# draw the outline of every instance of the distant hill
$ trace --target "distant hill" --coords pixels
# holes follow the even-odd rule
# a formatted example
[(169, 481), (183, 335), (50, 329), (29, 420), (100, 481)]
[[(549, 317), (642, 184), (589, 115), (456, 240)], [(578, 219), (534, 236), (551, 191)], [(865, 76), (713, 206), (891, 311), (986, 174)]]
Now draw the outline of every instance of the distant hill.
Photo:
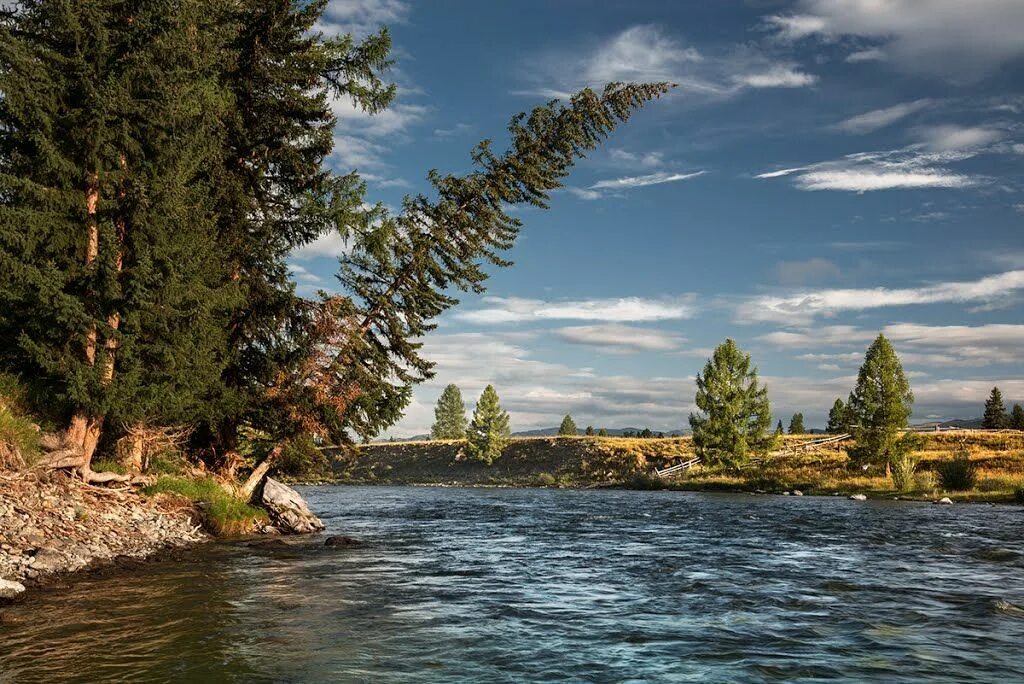
[(962, 428), (975, 429), (983, 427), (983, 418), (979, 418), (963, 419), (953, 419), (940, 422), (933, 421), (913, 425), (913, 427), (920, 428), (938, 427), (951, 428)]

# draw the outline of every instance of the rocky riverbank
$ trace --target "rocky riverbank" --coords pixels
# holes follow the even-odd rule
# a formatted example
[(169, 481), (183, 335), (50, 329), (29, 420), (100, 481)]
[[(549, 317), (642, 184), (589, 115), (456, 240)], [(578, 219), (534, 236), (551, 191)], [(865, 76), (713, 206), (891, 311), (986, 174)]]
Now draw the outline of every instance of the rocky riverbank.
[(143, 559), (171, 550), (186, 547), (210, 539), (202, 530), (192, 502), (173, 495), (143, 496), (128, 488), (105, 488), (88, 485), (60, 473), (41, 475), (30, 472), (0, 472), (0, 602), (16, 597), (26, 589), (60, 575), (117, 562), (124, 559)]

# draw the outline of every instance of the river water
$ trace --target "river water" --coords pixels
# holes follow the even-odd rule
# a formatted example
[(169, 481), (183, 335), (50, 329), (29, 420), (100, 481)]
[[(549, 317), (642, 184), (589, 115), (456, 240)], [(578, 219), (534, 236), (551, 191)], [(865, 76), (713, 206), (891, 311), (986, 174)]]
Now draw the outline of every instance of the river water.
[(0, 623), (0, 682), (108, 681), (243, 682), (764, 681), (1023, 681), (1024, 672), (1024, 508), (851, 501), (842, 498), (780, 497), (661, 492), (359, 487), (303, 488), (312, 508), (322, 514), (330, 532), (364, 539), (361, 548), (324, 548), (322, 537), (290, 541), (287, 546), (210, 545), (191, 560), (153, 564), (132, 573), (86, 578), (6, 610)]

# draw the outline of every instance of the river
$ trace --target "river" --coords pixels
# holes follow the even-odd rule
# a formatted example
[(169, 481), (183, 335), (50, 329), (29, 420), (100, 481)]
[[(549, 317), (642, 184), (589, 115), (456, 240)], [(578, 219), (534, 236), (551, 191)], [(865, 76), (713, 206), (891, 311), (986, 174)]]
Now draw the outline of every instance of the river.
[(327, 486), (301, 489), (333, 534), (348, 534), (366, 542), (358, 548), (325, 548), (322, 536), (257, 547), (236, 543), (211, 544), (186, 561), (151, 564), (137, 571), (82, 579), (5, 610), (0, 626), (0, 681), (248, 682), (763, 681), (1020, 681), (1024, 676), (1024, 511), (1020, 507), (849, 501), (843, 498), (781, 497), (663, 492)]

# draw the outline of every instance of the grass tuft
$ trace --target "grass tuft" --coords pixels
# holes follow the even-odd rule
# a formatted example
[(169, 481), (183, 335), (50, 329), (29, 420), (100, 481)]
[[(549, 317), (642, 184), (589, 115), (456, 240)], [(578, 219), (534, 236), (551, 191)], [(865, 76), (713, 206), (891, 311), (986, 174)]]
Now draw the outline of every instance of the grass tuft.
[(251, 533), (257, 522), (267, 522), (268, 518), (266, 512), (241, 500), (224, 490), (218, 482), (211, 478), (191, 479), (173, 476), (162, 476), (153, 484), (143, 489), (148, 496), (164, 493), (176, 494), (195, 502), (202, 513), (204, 527), (210, 532), (218, 536), (236, 536)]

